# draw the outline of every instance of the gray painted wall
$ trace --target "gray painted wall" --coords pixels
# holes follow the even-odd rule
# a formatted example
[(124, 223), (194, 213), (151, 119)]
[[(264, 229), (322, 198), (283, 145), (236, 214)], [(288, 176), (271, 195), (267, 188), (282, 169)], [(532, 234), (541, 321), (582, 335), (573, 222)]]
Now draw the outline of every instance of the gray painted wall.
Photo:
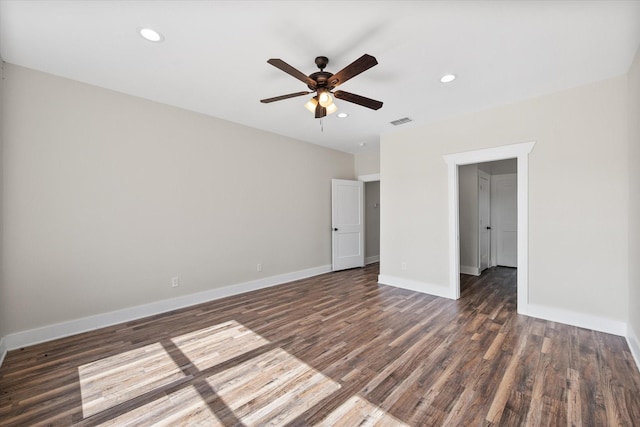
[[(354, 179), (354, 159), (352, 155), (58, 77), (6, 64), (2, 83), (3, 123), (3, 267), (0, 307), (0, 332), (5, 335), (51, 324), (291, 272), (331, 264), (331, 178)], [(181, 285), (175, 289), (170, 286), (172, 276), (181, 276)]]
[[(629, 73), (629, 108), (628, 112), (629, 134), (629, 152), (627, 164), (630, 172), (629, 179), (629, 251), (628, 255), (629, 269), (629, 295), (628, 299), (629, 321), (630, 330), (634, 335), (636, 350), (640, 352), (640, 313), (640, 118), (640, 48), (637, 52)], [(640, 357), (638, 352), (636, 357)]]
[(448, 175), (444, 155), (529, 141), (537, 141), (529, 159), (529, 303), (619, 321), (627, 321), (629, 289), (628, 235), (629, 213), (629, 180), (627, 111), (628, 107), (628, 80), (627, 75), (525, 101), (383, 135), (381, 143), (381, 173), (383, 178), (381, 232), (381, 275), (409, 281), (416, 290), (422, 283), (427, 287), (449, 288), (449, 256)]

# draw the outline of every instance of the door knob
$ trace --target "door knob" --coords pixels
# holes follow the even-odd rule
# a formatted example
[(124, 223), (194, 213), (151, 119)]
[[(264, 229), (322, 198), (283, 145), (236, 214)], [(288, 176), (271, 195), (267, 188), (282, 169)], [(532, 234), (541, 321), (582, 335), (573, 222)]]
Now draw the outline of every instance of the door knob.
[(333, 231), (338, 231), (338, 228), (333, 228)]
[(486, 229), (489, 230), (492, 228), (489, 226), (487, 226)]

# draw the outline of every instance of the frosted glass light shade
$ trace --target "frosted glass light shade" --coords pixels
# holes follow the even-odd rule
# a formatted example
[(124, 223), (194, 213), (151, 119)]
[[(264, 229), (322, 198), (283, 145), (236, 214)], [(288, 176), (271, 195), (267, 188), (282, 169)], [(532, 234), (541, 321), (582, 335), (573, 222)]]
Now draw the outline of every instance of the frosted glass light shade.
[(333, 103), (333, 99), (332, 98), (327, 91), (323, 91), (319, 93), (318, 97), (318, 101), (321, 106), (326, 108)]
[(306, 109), (313, 113), (315, 113), (316, 107), (318, 103), (318, 102), (315, 98), (312, 98), (304, 105)]

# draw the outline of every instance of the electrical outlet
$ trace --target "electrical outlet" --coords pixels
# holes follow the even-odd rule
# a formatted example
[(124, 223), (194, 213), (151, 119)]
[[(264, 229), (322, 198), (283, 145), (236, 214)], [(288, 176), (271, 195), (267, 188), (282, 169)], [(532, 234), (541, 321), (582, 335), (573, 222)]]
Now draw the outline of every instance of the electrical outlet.
[(402, 262), (401, 265), (401, 270), (407, 270), (407, 264), (406, 262)]
[(180, 284), (180, 280), (179, 276), (174, 276), (176, 277), (172, 277), (171, 282), (171, 286), (174, 287), (178, 287)]
[(257, 265), (257, 272), (261, 272), (262, 270), (262, 265), (263, 264), (259, 263)]

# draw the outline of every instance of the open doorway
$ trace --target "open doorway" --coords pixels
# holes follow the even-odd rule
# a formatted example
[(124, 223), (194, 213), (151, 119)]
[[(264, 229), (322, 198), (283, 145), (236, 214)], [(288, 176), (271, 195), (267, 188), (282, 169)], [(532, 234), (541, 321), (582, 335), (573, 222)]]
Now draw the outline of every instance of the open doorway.
[(365, 209), (364, 215), (365, 221), (365, 241), (364, 245), (365, 253), (365, 265), (379, 262), (380, 258), (380, 174), (362, 175), (358, 176), (358, 180), (364, 182), (364, 193), (365, 199), (364, 203)]
[(458, 166), (513, 158), (517, 158), (517, 299), (517, 311), (521, 314), (527, 314), (528, 308), (528, 157), (536, 142), (528, 142), (478, 150), (451, 154), (443, 156), (448, 168), (449, 232), (449, 269), (450, 273), (449, 294), (451, 298), (456, 299), (460, 298), (460, 252), (459, 229), (459, 181)]
[(477, 276), (487, 269), (495, 266), (517, 267), (517, 160), (513, 158), (503, 160), (458, 166), (459, 202), (460, 273)]

